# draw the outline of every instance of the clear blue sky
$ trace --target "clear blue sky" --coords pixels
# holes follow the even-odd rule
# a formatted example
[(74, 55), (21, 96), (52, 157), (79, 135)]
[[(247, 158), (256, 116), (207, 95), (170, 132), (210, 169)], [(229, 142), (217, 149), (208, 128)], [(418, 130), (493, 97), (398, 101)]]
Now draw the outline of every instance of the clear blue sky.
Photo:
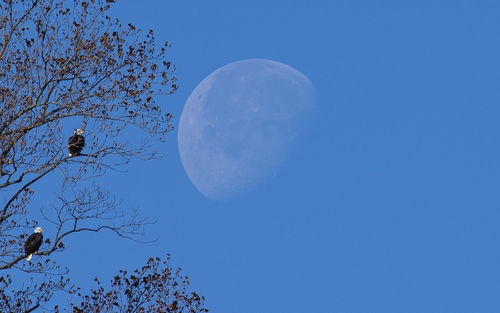
[(176, 131), (172, 132), (167, 143), (158, 147), (166, 156), (161, 162), (135, 162), (126, 173), (109, 173), (105, 181), (127, 207), (136, 206), (159, 222), (148, 229), (151, 238), (160, 237), (154, 244), (140, 244), (116, 238), (110, 234), (80, 234), (67, 244), (68, 250), (56, 256), (65, 264), (70, 264), (74, 281), (88, 287), (94, 274), (107, 282), (119, 268), (131, 269), (143, 264), (147, 257), (172, 253), (174, 262), (191, 277), (193, 288), (207, 297), (208, 308), (217, 313), (397, 313), (426, 312), (479, 313), (500, 312), (500, 166), (500, 1), (297, 1), (293, 0), (209, 1), (122, 0), (115, 4), (114, 13), (125, 22), (131, 22), (142, 28), (156, 30), (158, 39), (172, 42), (171, 59), (177, 65), (180, 89), (176, 94), (161, 99), (174, 115), (177, 123), (188, 95), (205, 76), (225, 64), (248, 58), (266, 58), (288, 64), (308, 76), (316, 87), (318, 114), (306, 137), (275, 179), (248, 196), (223, 203), (206, 200), (190, 183), (179, 160)]

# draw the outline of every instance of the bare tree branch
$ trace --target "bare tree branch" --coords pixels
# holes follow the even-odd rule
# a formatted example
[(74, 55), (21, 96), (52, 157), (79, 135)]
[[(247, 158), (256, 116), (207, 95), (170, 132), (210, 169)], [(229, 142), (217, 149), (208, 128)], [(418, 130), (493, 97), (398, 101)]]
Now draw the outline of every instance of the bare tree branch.
[[(171, 94), (177, 89), (174, 66), (167, 58), (168, 43), (158, 44), (152, 30), (144, 32), (130, 24), (123, 24), (118, 20), (108, 16), (113, 0), (1, 0), (0, 5), (0, 190), (2, 194), (0, 209), (0, 312), (32, 312), (44, 309), (55, 291), (74, 291), (63, 278), (68, 273), (67, 269), (61, 269), (51, 257), (53, 253), (64, 251), (64, 242), (74, 233), (110, 231), (121, 237), (139, 241), (151, 220), (139, 216), (137, 209), (125, 214), (120, 202), (99, 187), (98, 178), (110, 170), (119, 170), (133, 160), (150, 160), (158, 157), (149, 144), (151, 140), (165, 141), (167, 133), (172, 129), (171, 115), (162, 104), (157, 103), (157, 96)], [(32, 263), (25, 261), (24, 242), (35, 226), (42, 222), (33, 220), (33, 212), (40, 207), (33, 205), (32, 199), (41, 182), (50, 177), (61, 185), (50, 210), (42, 209), (41, 213), (49, 226), (44, 235), (45, 240)], [(86, 145), (81, 154), (68, 156), (68, 139), (74, 127), (84, 129)], [(30, 281), (14, 289), (9, 274), (13, 272), (29, 275)], [(57, 306), (52, 311), (59, 312)]]

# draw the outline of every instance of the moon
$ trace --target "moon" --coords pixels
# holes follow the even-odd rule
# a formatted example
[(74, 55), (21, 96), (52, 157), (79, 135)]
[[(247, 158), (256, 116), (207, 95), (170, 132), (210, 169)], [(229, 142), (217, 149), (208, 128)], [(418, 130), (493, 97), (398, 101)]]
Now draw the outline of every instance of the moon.
[(314, 86), (304, 74), (285, 64), (265, 59), (248, 59), (228, 64), (214, 71), (200, 82), (186, 101), (179, 123), (178, 142), (180, 157), (186, 173), (194, 186), (207, 198), (213, 200), (224, 200), (247, 194), (266, 181), (276, 175), (311, 118), (314, 110)]

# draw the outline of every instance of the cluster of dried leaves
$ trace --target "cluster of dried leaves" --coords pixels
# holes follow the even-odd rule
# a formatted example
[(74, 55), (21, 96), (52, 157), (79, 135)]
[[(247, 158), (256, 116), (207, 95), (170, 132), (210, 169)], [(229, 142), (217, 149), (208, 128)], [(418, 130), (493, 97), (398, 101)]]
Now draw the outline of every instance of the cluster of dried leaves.
[[(95, 178), (104, 174), (106, 169), (119, 167), (134, 159), (148, 159), (157, 158), (146, 141), (140, 141), (125, 135), (142, 131), (146, 138), (164, 141), (167, 133), (172, 129), (171, 116), (155, 99), (159, 95), (168, 95), (176, 90), (175, 66), (167, 59), (168, 43), (157, 44), (153, 31), (144, 32), (130, 24), (125, 25), (107, 15), (114, 0), (0, 0), (0, 188), (2, 199), (0, 208), (0, 312), (30, 312), (38, 309), (60, 311), (60, 307), (47, 308), (54, 293), (61, 291), (75, 294), (76, 289), (66, 280), (68, 271), (49, 258), (53, 253), (64, 250), (63, 239), (77, 232), (108, 229), (123, 237), (133, 238), (141, 233), (148, 220), (139, 217), (138, 213), (124, 214), (115, 200), (95, 182)], [(68, 310), (80, 312), (204, 312), (203, 299), (195, 294), (186, 294), (188, 281), (154, 258), (142, 270), (129, 277), (124, 272), (115, 279), (109, 292), (100, 287), (90, 296), (82, 296), (82, 303)], [(52, 225), (40, 252), (41, 261), (30, 263), (24, 261), (23, 243), (38, 223), (32, 219), (33, 208), (30, 204), (36, 190), (37, 183), (52, 173), (61, 179), (56, 202), (49, 211), (42, 211), (45, 224)], [(73, 128), (84, 128), (87, 144), (81, 156), (68, 156), (66, 144)], [(16, 282), (12, 275), (15, 271), (30, 274), (30, 281)], [(82, 183), (91, 179), (93, 183)]]
[(145, 312), (156, 312), (160, 313), (175, 312), (209, 312), (203, 306), (203, 298), (194, 292), (188, 292), (189, 280), (187, 276), (181, 276), (180, 269), (174, 270), (169, 266), (167, 261), (162, 261), (158, 258), (150, 258), (146, 265), (130, 274), (125, 271), (120, 271), (120, 275), (115, 276), (111, 284), (110, 290), (106, 290), (96, 279), (97, 288), (92, 290), (90, 295), (84, 296), (82, 302), (77, 306), (72, 307), (75, 313), (104, 312), (136, 312), (140, 313)]

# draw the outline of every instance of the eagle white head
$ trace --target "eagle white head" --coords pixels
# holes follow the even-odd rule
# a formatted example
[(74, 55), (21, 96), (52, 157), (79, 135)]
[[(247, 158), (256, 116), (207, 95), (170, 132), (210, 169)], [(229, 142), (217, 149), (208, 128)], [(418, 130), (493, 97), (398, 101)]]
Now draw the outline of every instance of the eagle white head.
[(74, 134), (78, 135), (82, 135), (84, 132), (84, 130), (82, 129), (74, 129)]
[(44, 230), (40, 227), (36, 227), (34, 231), (34, 233), (42, 233), (43, 231)]

